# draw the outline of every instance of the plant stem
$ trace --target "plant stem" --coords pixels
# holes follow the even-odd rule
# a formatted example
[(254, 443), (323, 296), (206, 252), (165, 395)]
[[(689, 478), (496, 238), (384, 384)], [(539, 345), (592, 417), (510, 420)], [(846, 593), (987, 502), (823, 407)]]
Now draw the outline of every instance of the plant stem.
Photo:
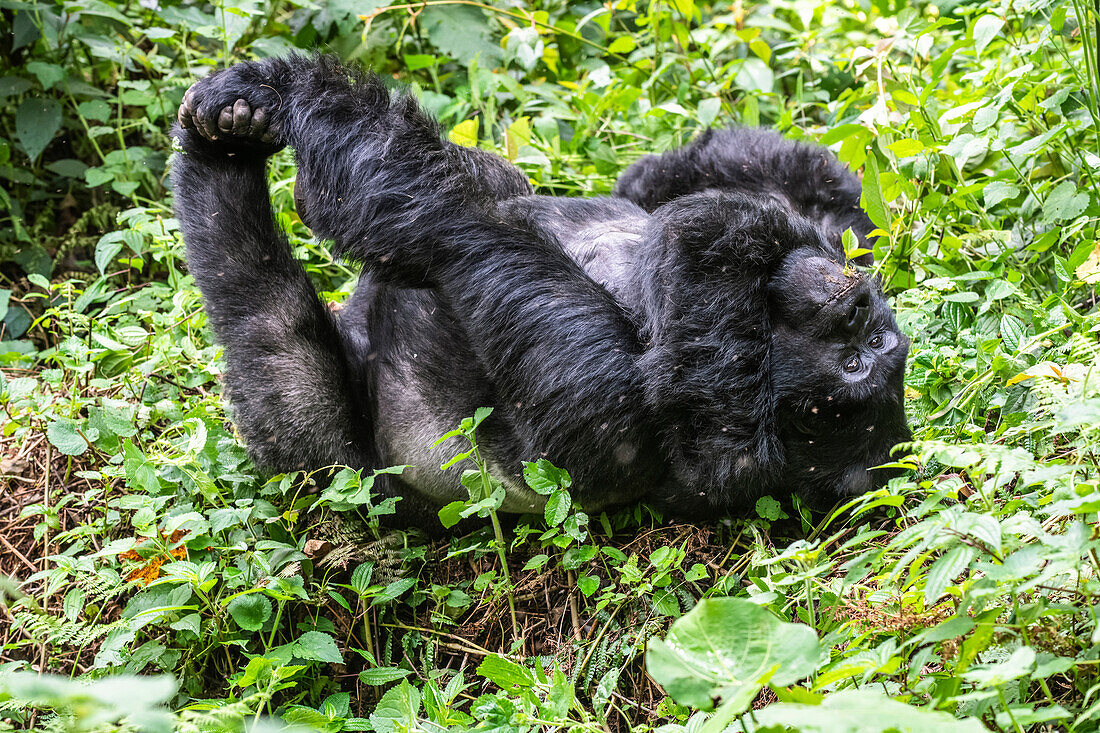
[[(506, 545), (496, 508), (489, 509), (489, 515), (494, 532), (496, 549), (506, 587), (506, 592), (514, 638), (519, 638), (519, 630), (514, 601), (514, 590), (510, 577), (505, 549)], [(480, 454), (479, 448), (472, 433), (468, 436), (472, 446), (473, 457), (479, 471), (483, 494), (483, 499), (489, 497), (492, 492), (492, 485), (486, 463)]]

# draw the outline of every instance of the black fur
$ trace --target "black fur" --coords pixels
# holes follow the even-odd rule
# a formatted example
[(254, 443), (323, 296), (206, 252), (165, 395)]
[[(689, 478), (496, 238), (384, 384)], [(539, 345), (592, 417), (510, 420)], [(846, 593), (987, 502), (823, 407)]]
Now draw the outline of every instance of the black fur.
[[(788, 141), (773, 131), (761, 129), (708, 130), (686, 146), (660, 155), (645, 156), (627, 169), (615, 184), (614, 195), (629, 199), (650, 212), (679, 197), (710, 189), (734, 190), (774, 198), (816, 224), (842, 257), (841, 235), (850, 227), (866, 249), (872, 248), (866, 237), (875, 227), (860, 206), (861, 187), (859, 182), (826, 148)], [(867, 266), (873, 262), (868, 254), (856, 261)]]
[[(523, 174), (496, 155), (450, 144), (408, 95), (392, 96), (377, 78), (358, 76), (329, 60), (295, 57), (238, 65), (202, 80), (186, 95), (175, 134), (184, 149), (174, 163), (173, 183), (191, 267), (228, 360), (227, 387), (240, 431), (259, 465), (274, 471), (338, 464), (367, 468), (406, 463), (416, 467), (376, 485), (383, 493), (400, 494), (406, 521), (420, 522), (430, 507), (466, 496), (456, 474), (437, 470), (461, 445), (431, 446), (433, 440), (482, 405), (495, 408), (481, 432), (484, 451), (509, 492), (504, 509), (524, 512), (542, 503), (520, 480), (521, 461), (544, 457), (573, 472), (575, 498), (588, 510), (647, 496), (682, 515), (704, 515), (739, 508), (762, 493), (799, 491), (820, 502), (882, 482), (866, 468), (887, 461), (892, 444), (907, 438), (901, 384), (907, 345), (877, 284), (844, 264), (835, 229), (848, 221), (863, 235), (870, 230), (850, 207), (857, 180), (819, 149), (793, 145), (770, 133), (744, 130), (710, 134), (683, 150), (644, 160), (627, 170), (614, 198), (570, 199), (534, 196)], [(264, 179), (264, 158), (283, 144), (293, 147), (300, 167), (295, 196), (304, 222), (364, 270), (356, 293), (335, 317), (320, 301), (274, 222)], [(727, 160), (755, 166), (723, 173)], [(860, 369), (844, 371), (856, 355)]]

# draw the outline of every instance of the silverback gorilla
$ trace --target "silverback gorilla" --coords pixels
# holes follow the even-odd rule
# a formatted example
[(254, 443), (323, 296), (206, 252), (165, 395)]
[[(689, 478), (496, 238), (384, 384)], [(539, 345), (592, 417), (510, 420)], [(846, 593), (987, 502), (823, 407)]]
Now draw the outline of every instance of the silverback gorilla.
[[(520, 513), (542, 506), (520, 477), (521, 461), (544, 457), (573, 473), (575, 498), (587, 511), (643, 498), (679, 516), (702, 517), (745, 508), (760, 494), (801, 494), (818, 505), (880, 485), (891, 446), (908, 438), (903, 405), (903, 373), (908, 343), (875, 281), (845, 263), (840, 234), (849, 227), (863, 239), (873, 227), (859, 207), (859, 181), (824, 149), (787, 142), (771, 131), (741, 130), (707, 133), (685, 148), (642, 159), (626, 171), (611, 198), (537, 197), (523, 174), (498, 155), (450, 144), (409, 94), (392, 95), (376, 77), (357, 74), (326, 58), (294, 57), (241, 64), (212, 74), (189, 89), (180, 108), (173, 186), (190, 269), (203, 293), (210, 322), (227, 356), (226, 386), (237, 424), (255, 461), (266, 470), (288, 471), (340, 464), (364, 468), (410, 464), (402, 476), (381, 475), (375, 490), (403, 497), (398, 514), (419, 523), (437, 506), (467, 496), (457, 474), (438, 467), (461, 448), (456, 440), (433, 449), (435, 439), (484, 405), (495, 409), (478, 431), (483, 452), (508, 491), (503, 510)], [(303, 221), (340, 255), (363, 265), (357, 291), (338, 313), (325, 307), (273, 221), (264, 161), (284, 145), (297, 156), (296, 204)]]

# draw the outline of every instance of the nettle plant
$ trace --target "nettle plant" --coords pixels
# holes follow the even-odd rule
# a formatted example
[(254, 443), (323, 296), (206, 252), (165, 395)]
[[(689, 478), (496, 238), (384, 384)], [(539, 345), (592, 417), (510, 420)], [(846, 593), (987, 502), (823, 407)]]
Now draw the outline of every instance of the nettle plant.
[[(758, 6), (683, 3), (537, 4), (524, 8), (432, 1), (365, 9), (278, 3), (181, 7), (7, 3), (0, 114), (0, 195), (0, 393), (3, 469), (18, 509), (0, 520), (33, 569), (15, 560), (23, 584), (0, 583), (7, 625), (0, 640), (0, 716), (17, 728), (45, 724), (58, 728), (231, 729), (268, 717), (319, 730), (553, 729), (778, 730), (1097, 730), (1098, 660), (1097, 333), (1100, 121), (1096, 7), (1078, 0), (916, 4), (778, 1)], [(182, 92), (197, 76), (237, 58), (322, 47), (410, 83), (457, 141), (506, 155), (545, 193), (603, 193), (631, 159), (682, 144), (706, 125), (763, 124), (828, 145), (864, 178), (864, 206), (880, 230), (875, 265), (913, 342), (906, 395), (917, 440), (895, 456), (909, 475), (824, 516), (772, 496), (713, 528), (664, 527), (644, 505), (590, 516), (571, 502), (568, 466), (528, 463), (523, 479), (547, 499), (543, 514), (509, 521), (497, 515), (500, 487), (477, 451), (478, 412), (446, 439), (463, 445), (457, 464), (470, 497), (441, 510), (441, 527), (481, 519), (484, 528), (438, 544), (382, 527), (401, 501), (375, 501), (372, 474), (341, 467), (271, 478), (258, 476), (233, 432), (219, 396), (220, 349), (211, 342), (161, 184), (170, 147), (164, 132)], [(326, 299), (344, 300), (357, 274), (310, 235), (292, 209), (293, 156), (276, 155), (270, 176), (278, 221)], [(551, 650), (523, 635), (532, 616), (563, 619)], [(8, 674), (31, 664), (79, 681)]]

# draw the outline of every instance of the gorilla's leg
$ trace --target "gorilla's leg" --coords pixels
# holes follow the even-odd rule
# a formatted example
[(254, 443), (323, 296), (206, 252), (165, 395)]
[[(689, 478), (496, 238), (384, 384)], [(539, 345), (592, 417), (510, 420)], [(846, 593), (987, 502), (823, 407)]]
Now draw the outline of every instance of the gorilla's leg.
[(238, 426), (255, 461), (267, 470), (288, 471), (340, 463), (358, 467), (371, 465), (369, 422), (351, 387), (344, 355), (344, 344), (330, 313), (317, 297), (308, 276), (293, 257), (285, 237), (274, 227), (263, 160), (274, 148), (263, 141), (264, 130), (238, 111), (239, 131), (234, 141), (212, 143), (192, 129), (177, 132), (183, 151), (175, 159), (172, 176), (177, 214), (185, 236), (189, 267), (203, 293), (210, 324), (225, 350), (227, 365), (225, 380)]
[(532, 458), (544, 455), (575, 473), (578, 487), (626, 487), (640, 495), (664, 468), (653, 417), (645, 399), (645, 378), (637, 362), (641, 349), (636, 329), (617, 302), (556, 245), (501, 219), (495, 207), (500, 198), (530, 191), (521, 173), (497, 157), (452, 146), (409, 96), (394, 99), (376, 78), (349, 79), (349, 72), (325, 60), (292, 58), (237, 65), (200, 82), (185, 115), (199, 121), (211, 119), (241, 98), (255, 109), (265, 108), (277, 140), (293, 146), (313, 186), (309, 221), (319, 235), (333, 239), (337, 250), (360, 261), (380, 276), (398, 282), (433, 285), (451, 308), (492, 386), (497, 410), (491, 420), (515, 438), (507, 453)]
[(868, 248), (866, 237), (875, 227), (860, 207), (861, 185), (859, 179), (823, 147), (786, 140), (776, 131), (752, 128), (708, 130), (684, 147), (661, 154), (645, 156), (630, 166), (619, 178), (613, 195), (631, 200), (648, 211), (682, 196), (708, 189), (715, 189), (773, 196), (783, 201), (796, 212), (821, 226), (842, 258), (840, 236), (850, 227)]

